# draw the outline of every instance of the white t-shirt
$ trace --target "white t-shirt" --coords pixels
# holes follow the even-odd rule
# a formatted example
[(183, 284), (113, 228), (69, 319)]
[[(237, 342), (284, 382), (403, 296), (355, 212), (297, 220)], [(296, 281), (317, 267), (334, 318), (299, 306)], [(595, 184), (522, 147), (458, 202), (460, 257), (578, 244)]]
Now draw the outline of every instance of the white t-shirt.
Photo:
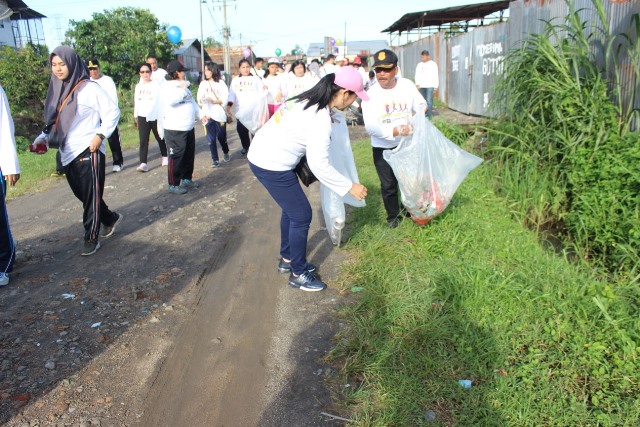
[(0, 169), (4, 175), (12, 175), (20, 173), (20, 167), (16, 149), (14, 131), (14, 123), (12, 119), (8, 102), (4, 89), (0, 85)]
[(236, 76), (232, 81), (229, 90), (228, 102), (233, 103), (237, 111), (241, 110), (243, 106), (252, 107), (263, 91), (263, 84), (261, 78), (251, 75), (247, 76)]
[(252, 67), (250, 71), (251, 74), (255, 76), (257, 76), (261, 78), (264, 77), (265, 71), (265, 70), (261, 68), (259, 69), (254, 68), (256, 67)]
[[(279, 74), (275, 75), (269, 75), (261, 81), (266, 87), (269, 93), (266, 101), (270, 104), (274, 104), (278, 103), (282, 101), (282, 97), (283, 89), (282, 87), (285, 76), (284, 74)], [(275, 100), (278, 99), (278, 101)]]
[(369, 80), (368, 72), (364, 69), (365, 68), (361, 66), (359, 67), (358, 68), (358, 72), (361, 76), (363, 81), (363, 85), (366, 85)]
[(371, 86), (368, 92), (370, 100), (362, 103), (363, 116), (366, 131), (371, 137), (371, 143), (373, 147), (389, 149), (397, 146), (403, 138), (410, 138), (411, 136), (393, 137), (393, 128), (400, 125), (411, 124), (413, 115), (417, 114), (424, 115), (426, 108), (426, 101), (416, 88), (415, 84), (408, 79), (400, 78), (393, 89), (384, 89), (378, 84)]
[(419, 62), (416, 68), (415, 79), (415, 84), (421, 88), (434, 88), (434, 89), (439, 87), (439, 83), (438, 66), (432, 59), (426, 62)]
[(333, 73), (336, 71), (337, 67), (335, 64), (330, 63), (326, 63), (319, 67), (319, 77), (321, 78), (328, 74)]
[(116, 86), (112, 78), (106, 75), (102, 74), (99, 79), (95, 79), (91, 78), (91, 80), (99, 84), (102, 88), (118, 107), (118, 98)]
[(226, 112), (226, 107), (229, 95), (229, 90), (223, 80), (217, 82), (205, 80), (200, 83), (197, 94), (197, 102), (202, 107), (203, 115), (208, 117), (216, 121), (223, 123), (227, 121)]
[(338, 172), (329, 162), (329, 146), (331, 142), (331, 117), (328, 107), (316, 112), (318, 106), (313, 106), (305, 110), (303, 108), (306, 102), (287, 102), (282, 108), (278, 109), (267, 123), (259, 129), (252, 141), (248, 154), (248, 160), (257, 167), (272, 171), (282, 171), (293, 170), (299, 162), (302, 156), (306, 154), (309, 166), (319, 181), (341, 196), (347, 194), (352, 185), (352, 181)]
[(313, 87), (320, 80), (317, 78), (308, 73), (305, 73), (302, 77), (298, 77), (292, 73), (288, 73), (282, 86), (284, 97), (285, 100), (298, 95)]
[(157, 70), (152, 72), (151, 75), (151, 80), (152, 80), (160, 84), (164, 83), (166, 80), (165, 76), (168, 74), (167, 71), (161, 68), (157, 68)]
[[(59, 149), (62, 163), (65, 166), (72, 162), (75, 158), (88, 148), (96, 134), (101, 134), (108, 138), (114, 131), (119, 121), (120, 111), (118, 107), (101, 87), (90, 80), (77, 88), (77, 107), (75, 117), (67, 134), (67, 138), (63, 146)], [(99, 149), (104, 155), (106, 148), (104, 140)], [(48, 139), (48, 135), (42, 133), (39, 137)]]
[(150, 80), (148, 83), (139, 82), (135, 87), (134, 100), (134, 117), (145, 117), (147, 121), (156, 121), (158, 114), (159, 90), (160, 87), (158, 83)]

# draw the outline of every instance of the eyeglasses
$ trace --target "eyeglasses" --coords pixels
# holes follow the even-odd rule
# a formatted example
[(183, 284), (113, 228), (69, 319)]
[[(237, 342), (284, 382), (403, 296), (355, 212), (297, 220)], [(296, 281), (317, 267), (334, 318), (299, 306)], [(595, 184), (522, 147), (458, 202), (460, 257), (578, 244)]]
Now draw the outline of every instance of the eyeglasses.
[(142, 70), (138, 73), (143, 74), (148, 74), (152, 72), (150, 71), (146, 71), (148, 70), (142, 71)]

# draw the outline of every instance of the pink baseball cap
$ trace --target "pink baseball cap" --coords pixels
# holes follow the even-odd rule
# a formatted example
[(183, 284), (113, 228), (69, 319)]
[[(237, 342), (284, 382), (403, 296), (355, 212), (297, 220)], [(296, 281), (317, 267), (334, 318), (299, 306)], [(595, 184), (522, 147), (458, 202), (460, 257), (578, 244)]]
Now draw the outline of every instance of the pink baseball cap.
[(359, 72), (353, 66), (344, 66), (335, 71), (335, 76), (334, 83), (343, 88), (355, 92), (358, 97), (364, 101), (369, 101), (369, 96), (364, 90), (363, 80)]

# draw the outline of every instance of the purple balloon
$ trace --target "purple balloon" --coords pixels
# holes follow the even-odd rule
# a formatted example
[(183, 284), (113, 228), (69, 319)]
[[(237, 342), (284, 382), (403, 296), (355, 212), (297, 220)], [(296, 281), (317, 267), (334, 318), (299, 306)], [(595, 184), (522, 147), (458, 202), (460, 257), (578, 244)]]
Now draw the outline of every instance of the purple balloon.
[(246, 47), (242, 49), (243, 56), (246, 60), (251, 54), (251, 50), (247, 47)]
[(336, 42), (337, 41), (333, 38), (331, 38), (331, 42), (330, 40), (331, 46), (335, 46)]

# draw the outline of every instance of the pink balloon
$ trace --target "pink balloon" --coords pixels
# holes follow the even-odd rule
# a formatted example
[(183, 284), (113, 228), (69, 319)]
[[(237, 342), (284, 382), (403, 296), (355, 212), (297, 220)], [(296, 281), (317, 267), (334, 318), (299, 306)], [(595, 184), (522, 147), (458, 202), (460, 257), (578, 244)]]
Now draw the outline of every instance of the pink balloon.
[(251, 49), (250, 49), (247, 47), (245, 47), (242, 52), (245, 59), (249, 57), (251, 54)]

